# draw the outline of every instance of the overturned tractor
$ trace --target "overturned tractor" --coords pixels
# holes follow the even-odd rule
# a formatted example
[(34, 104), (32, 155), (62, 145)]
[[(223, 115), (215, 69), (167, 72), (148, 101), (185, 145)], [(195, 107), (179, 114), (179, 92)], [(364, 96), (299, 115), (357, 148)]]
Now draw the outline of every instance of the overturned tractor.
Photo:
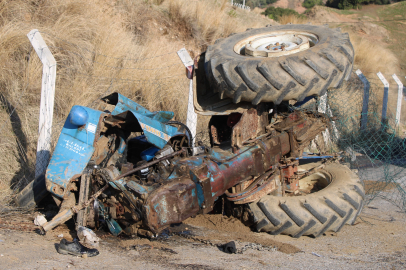
[[(338, 231), (346, 224), (352, 224), (362, 209), (364, 193), (362, 183), (352, 171), (340, 163), (338, 155), (318, 156), (318, 162), (310, 162), (303, 156), (305, 148), (330, 125), (330, 119), (325, 114), (291, 109), (288, 105), (292, 99), (302, 103), (306, 97), (323, 95), (329, 87), (339, 87), (352, 71), (353, 50), (347, 35), (325, 27), (290, 25), (247, 31), (216, 42), (201, 58), (196, 74), (198, 83), (196, 106), (202, 114), (211, 115), (208, 129), (211, 145), (192, 146), (193, 136), (184, 124), (172, 121), (173, 113), (164, 111), (152, 112), (116, 92), (102, 99), (115, 108), (110, 112), (103, 112), (80, 106), (73, 107), (64, 125), (45, 176), (45, 185), (61, 211), (51, 220), (41, 224), (42, 231), (46, 232), (76, 215), (76, 225), (92, 228), (106, 226), (114, 236), (123, 233), (150, 236), (157, 234), (165, 228), (193, 216), (213, 212), (219, 199), (226, 201), (226, 212), (235, 216), (254, 229), (272, 234), (287, 234), (297, 237), (304, 235), (320, 236), (327, 231)], [(41, 181), (35, 181), (17, 197), (16, 202), (21, 205), (31, 205), (46, 193), (38, 192)]]

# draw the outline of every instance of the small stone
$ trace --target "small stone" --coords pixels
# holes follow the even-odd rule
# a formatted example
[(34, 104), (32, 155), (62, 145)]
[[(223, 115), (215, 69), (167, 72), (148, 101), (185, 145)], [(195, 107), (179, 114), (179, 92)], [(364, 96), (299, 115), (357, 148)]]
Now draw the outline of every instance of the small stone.
[(85, 259), (89, 256), (85, 253), (85, 254), (82, 255), (82, 258)]

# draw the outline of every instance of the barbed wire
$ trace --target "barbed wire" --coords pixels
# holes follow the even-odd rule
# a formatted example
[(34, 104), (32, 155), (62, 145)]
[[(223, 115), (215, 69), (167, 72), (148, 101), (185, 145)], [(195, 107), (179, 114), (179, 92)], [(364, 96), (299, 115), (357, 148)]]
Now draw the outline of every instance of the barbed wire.
[(155, 81), (159, 81), (163, 80), (168, 81), (176, 80), (179, 78), (184, 77), (186, 78), (184, 74), (180, 75), (171, 76), (155, 78), (156, 79), (133, 79), (121, 78), (117, 78), (101, 76), (94, 75), (82, 73), (78, 71), (77, 70), (77, 69), (67, 66), (63, 65), (58, 65), (58, 67), (66, 69), (73, 70), (75, 73), (81, 75), (77, 77), (91, 77), (101, 79), (106, 79), (108, 80), (113, 79), (117, 81), (121, 81), (138, 82)]
[(116, 57), (107, 55), (90, 50), (86, 48), (84, 48), (78, 45), (61, 38), (49, 33), (41, 31), (38, 31), (38, 32), (52, 37), (60, 40), (64, 42), (74, 46), (78, 48), (86, 51), (95, 55), (103, 56), (107, 58), (110, 58), (120, 60), (127, 60), (136, 62), (146, 60), (154, 59), (160, 57), (166, 56), (172, 54), (174, 54), (178, 51), (172, 51), (158, 55), (152, 56), (153, 57), (139, 58), (132, 58)]
[(122, 67), (107, 65), (103, 63), (99, 62), (95, 60), (84, 56), (80, 54), (64, 48), (53, 46), (49, 45), (48, 48), (60, 49), (61, 50), (69, 52), (78, 56), (84, 59), (91, 61), (91, 63), (96, 63), (102, 66), (108, 67), (112, 69), (116, 69), (123, 70), (121, 69), (128, 70), (141, 70), (145, 71), (158, 70), (164, 69), (177, 65), (183, 65), (181, 64), (183, 63), (179, 62), (169, 65), (163, 67), (153, 68), (143, 68), (131, 67), (133, 68), (127, 67)]

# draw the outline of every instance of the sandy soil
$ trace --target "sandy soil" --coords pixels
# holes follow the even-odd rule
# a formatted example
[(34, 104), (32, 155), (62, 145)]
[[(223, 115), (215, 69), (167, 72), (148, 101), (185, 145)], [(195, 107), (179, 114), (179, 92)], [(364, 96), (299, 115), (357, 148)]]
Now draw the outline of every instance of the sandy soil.
[[(136, 238), (115, 238), (104, 233), (100, 234), (102, 241), (99, 250), (101, 255), (91, 258), (84, 258), (58, 254), (55, 250), (60, 240), (58, 235), (63, 234), (69, 241), (74, 235), (65, 224), (44, 236), (38, 236), (32, 223), (32, 216), (28, 215), (12, 218), (8, 217), (0, 219), (0, 269), (122, 269), (126, 268), (161, 269), (268, 269), (280, 268), (289, 269), (406, 269), (406, 236), (405, 232), (406, 216), (391, 204), (378, 198), (366, 207), (354, 226), (345, 226), (340, 233), (327, 235), (316, 239), (309, 237), (294, 239), (288, 236), (273, 236), (263, 233), (255, 233), (250, 231), (236, 220), (218, 216), (199, 216), (194, 219), (190, 219), (178, 226), (171, 227), (157, 238), (152, 240)], [(239, 254), (226, 254), (217, 246), (235, 240)]]
[(303, 13), (307, 10), (302, 5), (302, 3), (305, 1), (303, 0), (280, 0), (273, 4), (271, 4), (271, 6), (285, 8), (289, 8), (294, 10), (298, 12), (299, 13)]

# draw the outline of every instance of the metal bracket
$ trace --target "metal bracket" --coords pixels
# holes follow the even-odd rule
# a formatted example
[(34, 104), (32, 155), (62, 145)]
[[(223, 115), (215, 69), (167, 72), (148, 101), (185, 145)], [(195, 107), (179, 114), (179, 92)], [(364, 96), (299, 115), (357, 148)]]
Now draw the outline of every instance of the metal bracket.
[(196, 185), (196, 188), (199, 206), (201, 209), (201, 213), (205, 214), (213, 210), (214, 200), (212, 196), (211, 185), (210, 180), (211, 176), (208, 169), (206, 163), (196, 168), (190, 170), (190, 174), (191, 178)]

